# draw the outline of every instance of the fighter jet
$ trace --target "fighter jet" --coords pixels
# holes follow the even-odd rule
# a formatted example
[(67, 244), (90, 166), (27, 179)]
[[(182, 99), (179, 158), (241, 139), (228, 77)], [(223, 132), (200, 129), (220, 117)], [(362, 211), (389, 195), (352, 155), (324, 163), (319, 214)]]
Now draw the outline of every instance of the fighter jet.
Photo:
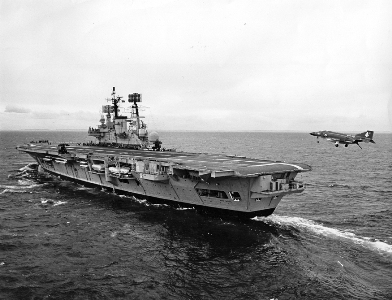
[(339, 144), (344, 144), (346, 148), (350, 144), (357, 144), (362, 150), (362, 148), (359, 144), (359, 142), (372, 143), (376, 143), (372, 140), (374, 131), (367, 131), (359, 134), (353, 135), (336, 132), (328, 131), (323, 131), (315, 132), (311, 132), (310, 135), (318, 137), (316, 138), (318, 139), (320, 137), (329, 141), (335, 143), (335, 147), (339, 147)]

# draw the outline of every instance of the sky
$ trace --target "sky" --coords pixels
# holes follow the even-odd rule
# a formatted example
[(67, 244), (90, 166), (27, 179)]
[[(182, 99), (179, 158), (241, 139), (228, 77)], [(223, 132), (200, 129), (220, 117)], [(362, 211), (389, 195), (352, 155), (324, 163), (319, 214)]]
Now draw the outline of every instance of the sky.
[(312, 131), (325, 130), (360, 132), (367, 130), (392, 132), (392, 1), (331, 0), (211, 1), (189, 0), (185, 1), (75, 0), (0, 0), (0, 130), (46, 129), (51, 130), (84, 130), (99, 124), (101, 106), (106, 104), (114, 86), (119, 97), (137, 92), (142, 94), (142, 112), (150, 130), (225, 130), (229, 131), (244, 130)]

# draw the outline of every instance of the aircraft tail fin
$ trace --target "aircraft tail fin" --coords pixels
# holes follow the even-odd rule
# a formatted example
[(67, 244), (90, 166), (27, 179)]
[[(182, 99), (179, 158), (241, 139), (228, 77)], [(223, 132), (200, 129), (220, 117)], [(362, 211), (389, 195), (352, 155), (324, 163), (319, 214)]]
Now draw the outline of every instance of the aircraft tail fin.
[(365, 141), (363, 142), (369, 143), (367, 142), (375, 143), (373, 139), (372, 140), (374, 132), (375, 131), (369, 131), (369, 130), (367, 131), (356, 135), (355, 138), (360, 141)]

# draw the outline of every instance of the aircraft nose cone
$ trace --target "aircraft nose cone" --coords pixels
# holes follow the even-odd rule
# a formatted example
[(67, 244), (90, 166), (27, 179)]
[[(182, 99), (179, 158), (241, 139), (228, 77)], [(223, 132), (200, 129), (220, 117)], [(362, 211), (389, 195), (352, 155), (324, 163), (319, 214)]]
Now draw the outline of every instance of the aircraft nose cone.
[(319, 133), (317, 132), (311, 132), (310, 135), (315, 136), (319, 136)]

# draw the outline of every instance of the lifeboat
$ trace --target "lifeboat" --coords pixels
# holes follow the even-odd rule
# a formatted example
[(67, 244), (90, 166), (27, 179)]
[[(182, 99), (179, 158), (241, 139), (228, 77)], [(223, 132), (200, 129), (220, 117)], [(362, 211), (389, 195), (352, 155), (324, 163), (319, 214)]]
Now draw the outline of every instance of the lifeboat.
[(66, 164), (67, 162), (67, 160), (66, 159), (62, 159), (58, 158), (60, 159), (55, 159), (55, 162), (63, 164)]
[(103, 172), (105, 169), (104, 165), (102, 164), (92, 164), (92, 169), (95, 171), (99, 172)]
[(130, 168), (128, 167), (109, 167), (109, 172), (116, 174), (128, 174), (130, 170)]

